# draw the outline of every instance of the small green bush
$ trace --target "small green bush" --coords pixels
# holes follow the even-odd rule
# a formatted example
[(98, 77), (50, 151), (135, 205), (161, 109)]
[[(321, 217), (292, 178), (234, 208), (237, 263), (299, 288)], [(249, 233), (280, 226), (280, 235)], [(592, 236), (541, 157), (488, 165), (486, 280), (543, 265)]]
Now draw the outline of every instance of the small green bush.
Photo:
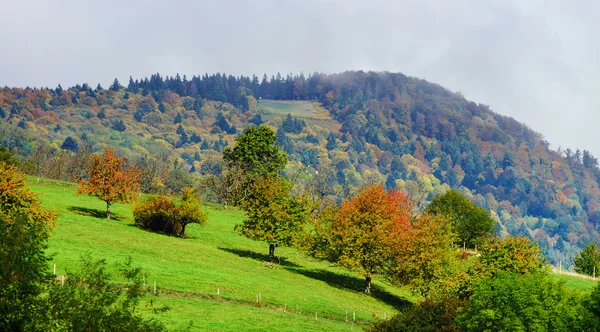
[(460, 310), (464, 305), (464, 301), (454, 298), (448, 298), (440, 300), (433, 300), (429, 299), (420, 303), (402, 308), (398, 314), (386, 321), (380, 321), (372, 325), (368, 331), (375, 332), (402, 332), (400, 331), (413, 332), (445, 331), (447, 332), (458, 331), (455, 320)]
[(163, 196), (155, 197), (140, 203), (135, 206), (133, 211), (135, 224), (142, 228), (152, 231), (168, 234), (173, 234), (184, 238), (186, 226), (193, 223), (201, 225), (206, 224), (207, 220), (206, 214), (202, 212), (200, 203), (195, 192), (188, 188), (184, 188), (182, 197), (180, 201), (176, 202), (171, 198)]

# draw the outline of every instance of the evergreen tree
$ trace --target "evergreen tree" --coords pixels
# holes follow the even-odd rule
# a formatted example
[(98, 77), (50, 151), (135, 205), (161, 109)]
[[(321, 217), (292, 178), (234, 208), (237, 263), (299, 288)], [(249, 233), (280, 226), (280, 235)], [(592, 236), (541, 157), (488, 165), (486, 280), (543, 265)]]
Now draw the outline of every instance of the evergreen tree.
[(80, 149), (79, 148), (77, 141), (75, 140), (70, 136), (68, 136), (64, 141), (62, 145), (61, 144), (61, 149), (70, 150), (68, 151), (76, 152)]
[(330, 132), (330, 133), (327, 138), (327, 142), (326, 147), (329, 151), (337, 149), (338, 147), (337, 141), (333, 132)]
[(177, 114), (174, 119), (174, 124), (178, 124), (182, 123), (182, 118), (181, 113), (177, 113)]

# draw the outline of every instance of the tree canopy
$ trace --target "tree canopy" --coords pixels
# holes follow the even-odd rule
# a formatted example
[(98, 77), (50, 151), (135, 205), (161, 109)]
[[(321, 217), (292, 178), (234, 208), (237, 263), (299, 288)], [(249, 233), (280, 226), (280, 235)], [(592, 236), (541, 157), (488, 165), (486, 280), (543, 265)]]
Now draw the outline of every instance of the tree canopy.
[(465, 242), (467, 246), (472, 247), (482, 242), (484, 238), (495, 235), (496, 231), (496, 223), (490, 216), (488, 211), (479, 207), (474, 203), (468, 200), (465, 196), (454, 190), (450, 190), (444, 194), (435, 196), (427, 209), (427, 212), (447, 216), (454, 227), (458, 237), (458, 244)]
[(593, 275), (595, 273), (596, 275), (600, 274), (600, 249), (596, 243), (592, 242), (582, 249), (573, 259), (575, 267), (574, 268), (576, 272), (589, 275)]
[(412, 205), (405, 194), (395, 190), (386, 192), (382, 185), (373, 185), (362, 188), (356, 196), (343, 201), (333, 220), (332, 229), (332, 250), (339, 252), (338, 262), (365, 277), (365, 292), (370, 294), (372, 277), (383, 271), (386, 264), (390, 259), (392, 254), (390, 248), (394, 246), (392, 241), (401, 241), (403, 237), (412, 227), (410, 220), (412, 216)]
[(266, 242), (269, 246), (269, 259), (273, 260), (275, 256), (274, 252), (276, 246), (288, 246), (294, 244), (302, 232), (303, 226), (307, 220), (309, 209), (309, 204), (305, 196), (291, 197), (292, 183), (280, 177), (268, 177), (250, 183), (249, 195), (243, 200), (241, 207), (246, 213), (247, 217), (242, 224), (236, 225), (235, 229), (242, 235), (248, 238)]
[(139, 180), (140, 176), (139, 170), (126, 162), (124, 158), (119, 156), (112, 150), (105, 148), (103, 156), (97, 155), (93, 155), (91, 159), (91, 163), (88, 169), (88, 178), (78, 179), (78, 194), (85, 194), (99, 198), (107, 204), (107, 219), (110, 219), (110, 209), (112, 204), (117, 203), (129, 203), (135, 200), (137, 192), (139, 192), (140, 186)]
[(257, 127), (253, 126), (248, 127), (243, 133), (236, 138), (236, 145), (232, 148), (226, 147), (223, 152), (223, 158), (228, 168), (238, 168), (244, 171), (245, 175), (263, 177), (279, 175), (287, 163), (287, 156), (285, 152), (281, 151), (280, 147), (276, 145), (277, 139), (274, 131), (265, 125), (261, 125)]

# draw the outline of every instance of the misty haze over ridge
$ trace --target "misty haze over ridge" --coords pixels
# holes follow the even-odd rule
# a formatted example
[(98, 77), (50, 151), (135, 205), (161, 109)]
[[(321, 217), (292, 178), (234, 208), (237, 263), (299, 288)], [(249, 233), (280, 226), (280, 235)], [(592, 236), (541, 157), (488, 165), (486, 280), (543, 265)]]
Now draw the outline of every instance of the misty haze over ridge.
[(298, 3), (271, 1), (198, 3), (184, 0), (176, 4), (135, 1), (125, 2), (30, 1), (14, 2), (0, 0), (0, 30), (5, 31), (0, 59), (0, 86), (67, 86), (86, 82), (95, 87), (99, 81), (106, 88), (116, 76), (125, 85), (130, 75), (139, 78), (158, 72), (163, 76), (179, 74), (188, 76), (219, 72), (235, 75), (263, 75), (322, 72), (333, 73), (352, 70), (400, 72), (439, 84), (453, 91), (460, 91), (467, 99), (489, 105), (494, 112), (514, 117), (545, 136), (555, 149), (559, 146), (586, 149), (600, 156), (600, 147), (595, 146), (600, 134), (595, 128), (595, 79), (600, 73), (600, 65), (596, 62), (600, 49), (593, 36), (600, 24), (595, 19), (600, 13), (600, 3), (587, 1), (569, 3), (532, 1), (477, 2), (471, 1), (406, 1), (402, 2), (308, 1)]

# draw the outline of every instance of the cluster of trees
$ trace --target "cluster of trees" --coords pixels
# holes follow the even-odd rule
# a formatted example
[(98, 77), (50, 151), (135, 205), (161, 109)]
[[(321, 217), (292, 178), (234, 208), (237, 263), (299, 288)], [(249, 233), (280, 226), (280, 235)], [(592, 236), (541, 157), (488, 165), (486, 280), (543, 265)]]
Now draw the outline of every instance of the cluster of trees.
[(422, 213), (406, 194), (394, 189), (387, 191), (383, 184), (365, 186), (353, 197), (343, 200), (340, 206), (326, 205), (309, 198), (309, 193), (292, 194), (290, 183), (281, 178), (285, 155), (276, 144), (276, 134), (266, 126), (249, 128), (236, 139), (236, 145), (223, 155), (227, 165), (225, 172), (235, 172), (236, 185), (243, 188), (235, 201), (246, 213), (247, 219), (235, 228), (244, 236), (269, 243), (269, 257), (273, 260), (275, 246), (294, 246), (317, 258), (332, 261), (363, 275), (365, 279), (364, 291), (370, 294), (373, 277), (382, 277), (395, 284), (408, 286), (424, 299), (413, 306), (402, 308), (399, 314), (388, 321), (379, 322), (370, 328), (374, 331), (453, 331), (522, 330), (591, 331), (600, 327), (599, 297), (600, 286), (596, 287), (591, 295), (582, 296), (571, 292), (564, 287), (564, 281), (555, 281), (549, 274), (547, 262), (537, 244), (524, 237), (496, 238), (496, 223), (484, 209), (478, 207), (464, 196), (453, 190), (435, 197)]
[[(221, 74), (186, 77), (164, 77), (156, 73), (149, 78), (130, 80), (126, 87), (116, 81), (107, 89), (82, 84), (64, 90), (61, 86), (54, 89), (0, 89), (0, 115), (4, 130), (0, 130), (0, 145), (17, 150), (29, 173), (66, 178), (79, 167), (77, 154), (88, 145), (91, 153), (109, 146), (142, 167), (142, 190), (160, 194), (180, 192), (183, 187), (198, 185), (197, 174), (205, 177), (220, 176), (225, 166), (219, 153), (233, 143), (236, 135), (250, 124), (264, 124), (277, 128), (277, 140), (291, 161), (284, 172), (290, 177), (303, 166), (316, 169), (319, 176), (299, 178), (295, 186), (320, 187), (319, 194), (335, 205), (366, 184), (384, 182), (387, 188), (406, 191), (417, 206), (452, 188), (491, 212), (500, 225), (499, 230), (503, 236), (520, 234), (539, 241), (552, 263), (571, 265), (573, 255), (590, 242), (599, 240), (600, 206), (598, 160), (588, 152), (568, 149), (553, 151), (540, 135), (513, 119), (493, 113), (486, 105), (474, 103), (437, 85), (397, 73), (367, 73), (358, 71), (332, 75), (319, 74), (264, 77), (237, 77)], [(292, 116), (267, 118), (261, 109), (261, 99), (311, 100), (317, 108), (327, 111), (338, 123), (333, 127), (328, 122), (306, 121)], [(47, 153), (36, 142), (34, 133), (46, 140), (41, 144), (55, 152)], [(209, 194), (204, 199), (218, 199), (217, 195)]]

